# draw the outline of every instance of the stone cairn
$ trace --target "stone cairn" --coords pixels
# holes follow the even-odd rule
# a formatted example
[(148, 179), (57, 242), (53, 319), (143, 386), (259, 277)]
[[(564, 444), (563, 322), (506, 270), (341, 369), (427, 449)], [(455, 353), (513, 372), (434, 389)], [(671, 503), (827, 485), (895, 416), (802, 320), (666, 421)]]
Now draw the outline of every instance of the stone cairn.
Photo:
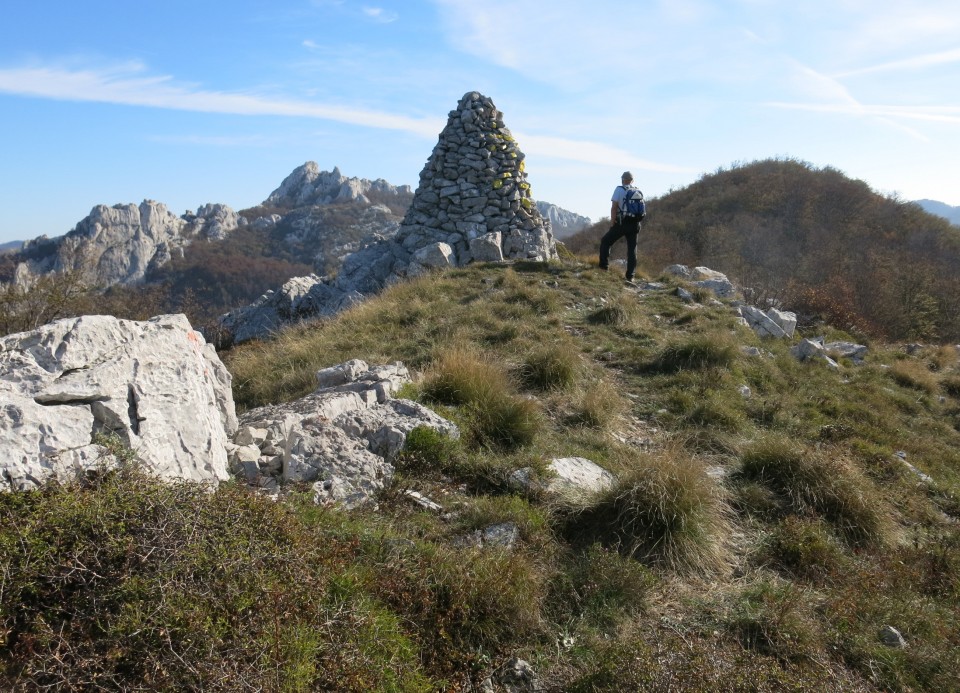
[(503, 116), (491, 99), (476, 92), (469, 92), (462, 97), (456, 110), (450, 112), (447, 124), (421, 174), (414, 200), (397, 234), (397, 240), (409, 250), (425, 249), (436, 243), (448, 245), (452, 254), (449, 264), (461, 266), (473, 261), (501, 261), (505, 259), (524, 259), (547, 260), (555, 257), (555, 245), (548, 222), (541, 214), (532, 196), (525, 169), (525, 157), (503, 120)]
[(345, 258), (336, 278), (307, 277), (290, 279), (280, 290), (269, 292), (254, 303), (222, 316), (220, 325), (235, 343), (268, 336), (288, 323), (333, 315), (404, 278), (419, 276), (431, 270), (463, 266), (473, 262), (499, 262), (509, 260), (547, 261), (558, 257), (549, 221), (542, 216), (532, 196), (525, 169), (525, 158), (491, 99), (476, 92), (467, 92), (451, 114), (422, 172), (413, 202), (395, 236), (380, 239)]

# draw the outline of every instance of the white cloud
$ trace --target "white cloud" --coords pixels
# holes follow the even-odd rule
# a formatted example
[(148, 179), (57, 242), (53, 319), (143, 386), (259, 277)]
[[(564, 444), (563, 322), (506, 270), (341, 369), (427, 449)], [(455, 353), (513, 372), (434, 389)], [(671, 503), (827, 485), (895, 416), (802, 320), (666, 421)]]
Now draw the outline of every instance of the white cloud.
[(906, 70), (921, 69), (960, 62), (960, 48), (956, 49), (921, 55), (896, 61), (882, 63), (875, 65), (839, 73), (834, 77), (842, 78), (880, 72), (885, 72), (899, 70)]
[(642, 159), (625, 150), (602, 143), (554, 137), (515, 133), (524, 153), (538, 156), (556, 158), (603, 166), (609, 166), (611, 162), (617, 162), (618, 166), (626, 166), (640, 170), (677, 173), (697, 173), (694, 169)]
[(283, 116), (325, 119), (355, 125), (407, 132), (425, 137), (434, 137), (443, 125), (437, 118), (415, 118), (373, 110), (335, 106), (290, 99), (277, 98), (249, 93), (207, 91), (192, 85), (175, 83), (172, 77), (142, 75), (142, 68), (125, 65), (118, 68), (102, 70), (73, 70), (55, 67), (0, 68), (0, 93), (59, 100), (97, 102), (198, 112), (243, 115)]
[(321, 46), (315, 42), (308, 39), (303, 41), (301, 45), (307, 49), (311, 51), (316, 51), (321, 49)]
[(395, 12), (385, 10), (379, 7), (372, 7), (364, 6), (362, 9), (363, 14), (368, 18), (379, 23), (390, 23), (396, 21), (400, 16)]

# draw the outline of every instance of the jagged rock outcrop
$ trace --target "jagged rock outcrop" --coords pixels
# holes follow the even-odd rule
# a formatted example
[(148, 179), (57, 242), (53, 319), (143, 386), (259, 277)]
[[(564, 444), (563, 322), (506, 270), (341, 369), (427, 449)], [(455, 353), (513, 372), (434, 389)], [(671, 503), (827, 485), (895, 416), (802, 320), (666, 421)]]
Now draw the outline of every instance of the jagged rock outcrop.
[(679, 264), (666, 267), (663, 272), (692, 283), (695, 287), (710, 290), (720, 298), (730, 298), (736, 295), (738, 288), (722, 273), (703, 266), (692, 268)]
[(542, 216), (549, 221), (553, 235), (558, 239), (565, 239), (592, 224), (591, 219), (562, 208), (549, 202), (537, 201), (536, 205)]
[(105, 287), (117, 284), (136, 284), (142, 281), (149, 269), (163, 265), (195, 239), (220, 239), (247, 222), (226, 205), (210, 204), (200, 207), (195, 214), (189, 213), (179, 218), (163, 204), (152, 200), (145, 200), (140, 204), (98, 205), (66, 235), (55, 239), (41, 237), (26, 243), (20, 253), (24, 260), (19, 266), (16, 281), (23, 286), (29, 286), (34, 276), (54, 272), (79, 270), (83, 272), (91, 284)]
[(113, 437), (132, 450), (147, 468), (162, 477), (214, 482), (227, 478), (226, 444), (237, 423), (230, 386), (231, 377), (213, 350), (181, 315), (165, 315), (143, 322), (121, 320), (108, 316), (89, 316), (60, 320), (31, 331), (0, 338), (0, 399), (3, 403), (0, 424), (0, 489), (30, 489), (51, 478), (66, 479), (104, 462), (104, 448), (95, 441), (98, 435)]
[(785, 338), (789, 339), (793, 337), (797, 323), (797, 319), (794, 313), (771, 308), (765, 312), (753, 306), (745, 305), (738, 306), (739, 313), (744, 322), (760, 337)]
[(368, 196), (372, 191), (382, 196), (395, 197), (411, 194), (410, 186), (394, 186), (381, 178), (373, 181), (354, 177), (347, 178), (341, 174), (339, 168), (335, 167), (332, 172), (320, 171), (316, 162), (308, 161), (288, 175), (277, 189), (272, 192), (264, 202), (264, 206), (274, 206), (284, 208), (292, 208), (316, 205), (326, 205), (341, 202), (359, 202), (367, 204), (372, 203)]
[(368, 502), (388, 484), (393, 474), (392, 461), (403, 446), (410, 431), (419, 426), (429, 427), (455, 439), (460, 433), (455, 425), (415, 402), (392, 398), (397, 389), (409, 380), (409, 372), (400, 364), (372, 367), (358, 359), (318, 371), (316, 392), (290, 403), (259, 408), (243, 414), (230, 456), (234, 471), (261, 488), (275, 490), (280, 482), (313, 482), (314, 497), (317, 503), (336, 503), (351, 507)]
[[(237, 342), (256, 336), (268, 336), (250, 325), (279, 325), (291, 321), (332, 314), (359, 298), (379, 292), (387, 286), (406, 277), (417, 276), (436, 268), (459, 267), (474, 261), (495, 261), (522, 259), (545, 261), (556, 257), (555, 241), (548, 225), (534, 203), (526, 177), (524, 157), (491, 99), (476, 92), (467, 92), (451, 114), (420, 176), (420, 183), (401, 226), (392, 238), (384, 238), (346, 257), (335, 279), (316, 280), (296, 304), (316, 310), (312, 315), (300, 310), (283, 314), (266, 295), (252, 305), (230, 312), (221, 318), (221, 326)], [(307, 199), (318, 189), (328, 190), (318, 183), (321, 175), (305, 165), (276, 192), (276, 199)]]

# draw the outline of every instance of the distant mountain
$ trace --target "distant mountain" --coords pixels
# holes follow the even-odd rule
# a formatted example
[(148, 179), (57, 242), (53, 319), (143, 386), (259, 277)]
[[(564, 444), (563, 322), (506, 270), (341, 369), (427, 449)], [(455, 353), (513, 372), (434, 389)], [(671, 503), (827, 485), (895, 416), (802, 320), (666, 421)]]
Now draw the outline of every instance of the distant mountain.
[(6, 253), (15, 252), (21, 249), (24, 244), (24, 241), (12, 241), (0, 244), (0, 254)]
[(915, 201), (919, 206), (929, 213), (946, 219), (955, 225), (960, 225), (960, 206), (951, 206), (942, 202), (926, 199)]
[(573, 235), (591, 224), (590, 218), (569, 211), (551, 203), (537, 200), (536, 205), (542, 215), (550, 221), (552, 232), (555, 238), (562, 240)]

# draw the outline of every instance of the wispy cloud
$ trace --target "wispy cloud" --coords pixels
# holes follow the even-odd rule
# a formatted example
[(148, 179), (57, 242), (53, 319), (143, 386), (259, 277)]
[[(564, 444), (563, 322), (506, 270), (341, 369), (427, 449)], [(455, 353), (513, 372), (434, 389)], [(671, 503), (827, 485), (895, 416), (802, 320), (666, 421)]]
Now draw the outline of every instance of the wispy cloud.
[(515, 134), (525, 153), (539, 156), (556, 158), (590, 164), (609, 166), (611, 162), (617, 162), (635, 169), (660, 172), (677, 173), (697, 173), (696, 169), (642, 159), (622, 149), (601, 143), (547, 136), (532, 135), (516, 132)]
[(443, 122), (434, 118), (415, 118), (373, 110), (336, 106), (291, 99), (275, 98), (258, 94), (204, 90), (194, 85), (176, 83), (172, 77), (143, 75), (141, 69), (131, 69), (130, 64), (117, 68), (102, 70), (74, 70), (57, 67), (0, 68), (0, 93), (58, 100), (106, 103), (208, 113), (316, 118), (369, 127), (402, 131), (425, 137), (435, 136)]
[(398, 13), (391, 11), (385, 10), (379, 7), (374, 7), (364, 6), (362, 9), (363, 14), (369, 19), (379, 23), (390, 23), (396, 21), (399, 17)]
[(246, 136), (176, 135), (154, 135), (145, 138), (150, 141), (168, 144), (180, 144), (202, 146), (224, 147), (228, 148), (239, 147), (261, 147), (274, 145), (277, 139), (258, 135)]
[(833, 76), (837, 78), (843, 78), (867, 74), (900, 70), (915, 70), (960, 62), (960, 48), (921, 55), (901, 60), (882, 63), (875, 65), (839, 73)]
[(924, 107), (854, 104), (847, 104), (768, 102), (766, 106), (777, 108), (857, 116), (866, 116), (931, 122), (960, 123), (960, 106), (952, 107)]

